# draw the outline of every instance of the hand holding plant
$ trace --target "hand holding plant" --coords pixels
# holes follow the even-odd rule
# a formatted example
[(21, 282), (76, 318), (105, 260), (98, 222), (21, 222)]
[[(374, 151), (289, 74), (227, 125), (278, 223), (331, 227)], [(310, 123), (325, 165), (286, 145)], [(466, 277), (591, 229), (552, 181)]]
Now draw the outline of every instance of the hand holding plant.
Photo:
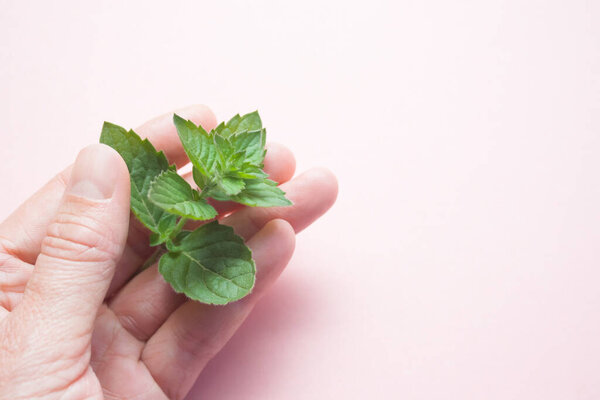
[(238, 115), (207, 133), (203, 128), (183, 119), (175, 114), (173, 120), (185, 151), (193, 165), (193, 178), (200, 190), (193, 189), (187, 181), (177, 174), (175, 165), (170, 165), (162, 152), (157, 152), (149, 140), (143, 140), (133, 131), (128, 131), (116, 125), (105, 123), (101, 135), (101, 141), (119, 152), (127, 164), (131, 178), (131, 206), (133, 214), (151, 231), (150, 246), (161, 246), (155, 254), (160, 256), (159, 270), (176, 292), (184, 293), (191, 299), (211, 304), (225, 304), (247, 295), (253, 287), (255, 278), (255, 265), (249, 250), (231, 228), (222, 226), (215, 222), (201, 226), (192, 232), (181, 229), (188, 219), (204, 221), (215, 218), (218, 212), (208, 203), (209, 199), (232, 201), (249, 206), (287, 206), (292, 204), (263, 170), (265, 153), (266, 133), (257, 111), (243, 116)]
[[(327, 170), (313, 169), (294, 178), (294, 156), (281, 145), (268, 146), (263, 172), (282, 185), (275, 187), (255, 168), (239, 169), (232, 152), (231, 164), (215, 161), (214, 168), (223, 177), (239, 178), (220, 182), (204, 178), (209, 175), (183, 176), (185, 182), (199, 181), (199, 191), (182, 183), (167, 160), (178, 168), (190, 161), (173, 125), (173, 113), (148, 122), (134, 131), (148, 142), (125, 133), (125, 139), (144, 150), (138, 162), (104, 145), (91, 145), (81, 152), (75, 163), (38, 191), (0, 225), (0, 346), (0, 398), (20, 399), (43, 398), (119, 398), (182, 399), (188, 392), (206, 364), (226, 343), (287, 264), (293, 252), (295, 233), (307, 227), (333, 204), (337, 191), (335, 179)], [(246, 297), (226, 306), (213, 306), (176, 293), (160, 272), (156, 262), (140, 273), (139, 269), (158, 247), (163, 250), (173, 282), (183, 282), (181, 290), (210, 303), (232, 301), (253, 289)], [(181, 121), (186, 126), (203, 126), (209, 133), (217, 124), (208, 108), (195, 106), (176, 112), (194, 122)], [(203, 265), (188, 268), (188, 275), (207, 280), (196, 287), (187, 276), (179, 280), (178, 259), (184, 252)], [(282, 207), (244, 207), (222, 199), (234, 197), (242, 202), (285, 201), (281, 189), (294, 205)], [(160, 185), (172, 179), (180, 183), (165, 198), (161, 197)], [(215, 214), (209, 206), (216, 211), (218, 223), (191, 218)], [(148, 208), (147, 221), (139, 222), (143, 202)], [(106, 129), (123, 135), (123, 130), (107, 124)], [(259, 182), (266, 192), (248, 190)], [(221, 284), (224, 276), (237, 281), (233, 284)], [(138, 217), (129, 219), (131, 206)], [(152, 230), (143, 226), (153, 221)], [(211, 254), (222, 261), (213, 262)]]

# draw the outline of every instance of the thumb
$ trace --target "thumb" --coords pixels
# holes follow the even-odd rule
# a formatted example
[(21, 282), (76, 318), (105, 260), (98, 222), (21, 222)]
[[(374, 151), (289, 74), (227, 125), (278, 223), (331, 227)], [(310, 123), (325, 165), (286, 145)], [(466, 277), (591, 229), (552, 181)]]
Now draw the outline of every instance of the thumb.
[(127, 167), (118, 153), (106, 145), (96, 144), (87, 147), (80, 152), (75, 163), (70, 180), (56, 215), (49, 225), (36, 262), (34, 272), (26, 288), (22, 304), (25, 312), (35, 317), (38, 323), (51, 332), (53, 327), (60, 327), (68, 330), (56, 333), (60, 335), (69, 334), (81, 335), (92, 331), (96, 314), (103, 301), (113, 275), (115, 266), (122, 254), (128, 233), (130, 184)]

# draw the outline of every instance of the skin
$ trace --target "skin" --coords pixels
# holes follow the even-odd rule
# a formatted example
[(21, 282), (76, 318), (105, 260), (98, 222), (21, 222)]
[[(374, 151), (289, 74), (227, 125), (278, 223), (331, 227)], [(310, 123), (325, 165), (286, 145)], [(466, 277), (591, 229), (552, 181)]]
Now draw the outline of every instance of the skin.
[[(175, 293), (162, 278), (155, 265), (134, 276), (135, 271), (153, 251), (148, 246), (148, 232), (129, 213), (130, 184), (127, 167), (117, 153), (109, 147), (98, 144), (82, 149), (75, 164), (59, 174), (17, 209), (0, 227), (0, 399), (183, 399), (209, 360), (220, 351), (289, 262), (294, 249), (295, 234), (307, 227), (331, 207), (337, 195), (337, 181), (327, 169), (312, 169), (294, 178), (295, 163), (292, 153), (282, 145), (269, 144), (264, 170), (281, 185), (294, 205), (280, 208), (240, 208), (230, 203), (215, 203), (222, 220), (248, 241), (257, 265), (256, 287), (248, 297), (226, 306), (210, 306), (191, 301)], [(135, 129), (141, 136), (146, 137), (180, 167), (188, 162), (168, 113)], [(216, 116), (205, 106), (192, 106), (175, 112), (210, 130), (216, 125)]]

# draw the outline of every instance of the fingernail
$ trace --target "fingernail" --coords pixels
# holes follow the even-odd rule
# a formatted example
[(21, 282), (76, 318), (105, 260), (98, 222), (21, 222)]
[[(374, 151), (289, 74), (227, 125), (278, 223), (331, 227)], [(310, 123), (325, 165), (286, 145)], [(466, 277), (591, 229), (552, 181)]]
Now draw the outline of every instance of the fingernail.
[(79, 153), (74, 166), (67, 191), (70, 194), (94, 200), (102, 200), (111, 198), (116, 184), (118, 169), (114, 167), (117, 161), (118, 154), (106, 146), (98, 144), (89, 146), (85, 148)]

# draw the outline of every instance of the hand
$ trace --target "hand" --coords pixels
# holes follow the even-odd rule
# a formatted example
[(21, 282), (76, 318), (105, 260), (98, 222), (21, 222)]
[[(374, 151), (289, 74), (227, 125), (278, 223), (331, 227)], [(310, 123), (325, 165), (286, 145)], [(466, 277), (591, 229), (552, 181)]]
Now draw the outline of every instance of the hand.
[[(336, 180), (328, 170), (316, 169), (291, 179), (296, 165), (289, 150), (279, 145), (270, 145), (265, 162), (265, 171), (280, 184), (295, 205), (282, 208), (238, 208), (229, 203), (214, 204), (221, 213), (234, 212), (220, 220), (246, 239), (257, 264), (257, 280), (252, 295), (226, 306), (211, 306), (187, 300), (174, 292), (162, 278), (155, 265), (134, 276), (136, 271), (152, 251), (148, 245), (148, 233), (129, 214), (130, 185), (127, 168), (120, 156), (109, 147), (99, 144), (90, 146), (81, 151), (74, 165), (62, 172), (28, 200), (0, 225), (0, 399), (64, 398), (69, 399), (97, 398), (180, 399), (185, 396), (206, 364), (225, 344), (248, 315), (259, 298), (274, 281), (288, 262), (294, 250), (295, 233), (307, 227), (334, 203), (337, 193)], [(145, 136), (173, 162), (180, 166), (188, 162), (168, 114), (147, 123), (135, 131)], [(217, 124), (214, 116), (206, 107), (194, 106), (177, 112), (210, 130)]]

